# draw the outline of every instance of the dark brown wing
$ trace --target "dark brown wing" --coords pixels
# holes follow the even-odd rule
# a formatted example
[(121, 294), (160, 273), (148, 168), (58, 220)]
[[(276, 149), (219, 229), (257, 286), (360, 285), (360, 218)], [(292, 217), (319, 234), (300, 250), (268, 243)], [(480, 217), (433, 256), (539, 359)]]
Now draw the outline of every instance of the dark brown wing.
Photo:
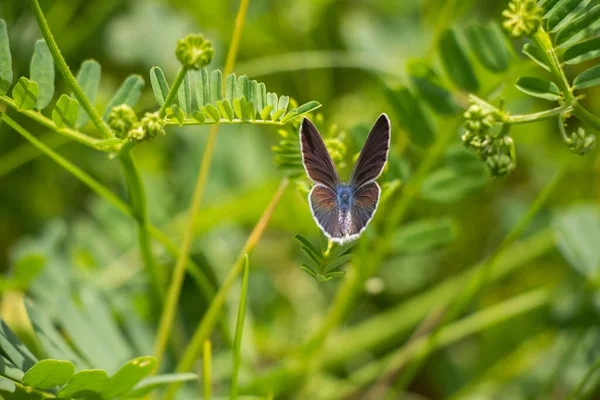
[(375, 182), (370, 182), (361, 186), (354, 191), (354, 197), (351, 209), (351, 231), (347, 234), (358, 237), (367, 226), (374, 215), (378, 204), (380, 193), (379, 185)]
[(313, 182), (327, 186), (333, 190), (339, 183), (339, 177), (333, 162), (321, 137), (315, 126), (306, 116), (301, 123), (300, 134), (300, 142), (302, 153), (303, 164), (308, 176)]
[(355, 165), (353, 169), (350, 181), (352, 186), (359, 187), (378, 178), (381, 174), (387, 160), (390, 145), (391, 127), (389, 119), (386, 114), (381, 114), (373, 126), (365, 143), (362, 149)]
[(314, 219), (317, 224), (325, 234), (327, 236), (333, 239), (340, 238), (344, 235), (341, 228), (339, 218), (340, 214), (337, 202), (337, 197), (335, 192), (329, 188), (321, 185), (315, 185), (310, 192), (309, 197), (309, 204)]

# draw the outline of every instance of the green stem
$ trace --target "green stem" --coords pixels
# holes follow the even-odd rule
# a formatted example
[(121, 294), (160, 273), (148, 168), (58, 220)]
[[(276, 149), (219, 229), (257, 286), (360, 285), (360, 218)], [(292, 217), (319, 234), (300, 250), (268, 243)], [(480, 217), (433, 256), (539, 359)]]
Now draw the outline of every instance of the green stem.
[[(18, 112), (39, 123), (49, 129), (72, 139), (89, 147), (98, 149), (97, 144), (103, 140), (92, 138), (78, 131), (68, 128), (57, 128), (53, 121), (36, 111), (30, 110), (22, 110)], [(0, 96), (0, 102), (5, 104), (14, 109), (18, 110), (16, 103), (7, 96)]]
[[(246, 255), (251, 253), (264, 231), (289, 182), (285, 177), (281, 183), (269, 205), (254, 228), (247, 240), (237, 260), (230, 271), (224, 282), (218, 291), (196, 330), (193, 337), (177, 367), (176, 372), (183, 372), (191, 370), (197, 358), (198, 354), (203, 342), (208, 339), (223, 307), (227, 294), (243, 269)], [(164, 400), (172, 400), (181, 383), (173, 383), (169, 387), (164, 396)]]
[(203, 388), (204, 400), (211, 400), (212, 378), (211, 370), (212, 358), (211, 353), (212, 353), (210, 340), (206, 340), (204, 343), (203, 358)]
[[(202, 199), (215, 146), (219, 125), (212, 126), (204, 153), (189, 212), (189, 218), (183, 238), (179, 256), (177, 260), (167, 295), (167, 300), (163, 308), (154, 350), (154, 355), (157, 360), (157, 366), (160, 366), (173, 321), (182, 286), (186, 262), (190, 252), (194, 234), (194, 226), (200, 204)], [(224, 75), (226, 76), (233, 71), (233, 64), (235, 60), (248, 6), (250, 0), (241, 0), (235, 23), (233, 35), (228, 53)], [(178, 386), (172, 385), (169, 393), (173, 397)], [(183, 67), (178, 75), (178, 79), (184, 80)], [(174, 96), (176, 83), (170, 92), (169, 97)], [(197, 349), (201, 344), (200, 340), (200, 344), (196, 343), (193, 351), (194, 357)], [(168, 97), (163, 105), (163, 108), (167, 103)], [(209, 311), (217, 299), (216, 297)]]
[(248, 256), (246, 253), (242, 281), (242, 286), (239, 305), (233, 351), (233, 364), (231, 380), (230, 399), (233, 400), (238, 400), (238, 376), (241, 363), (241, 346), (245, 315), (247, 295), (249, 268), (249, 263)]
[(507, 123), (512, 124), (520, 124), (525, 123), (536, 122), (542, 120), (553, 118), (559, 115), (573, 111), (573, 106), (569, 105), (564, 105), (558, 107), (540, 112), (528, 114), (518, 115), (509, 115), (506, 120)]
[[(132, 208), (107, 188), (85, 172), (57, 153), (35, 137), (5, 114), (2, 114), (0, 119), (4, 121), (33, 145), (78, 179), (97, 194), (102, 197), (125, 215), (135, 218), (135, 214)], [(214, 296), (215, 292), (209, 280), (203, 273), (200, 267), (188, 258), (187, 263), (187, 267), (190, 274), (194, 278), (207, 302), (210, 302)], [(160, 231), (156, 226), (149, 224), (147, 228), (149, 232), (156, 240), (160, 242), (171, 255), (178, 258), (180, 253), (177, 246), (171, 241), (169, 237)]]
[[(448, 310), (444, 319), (430, 336), (428, 345), (417, 360), (401, 377), (396, 386), (397, 392), (402, 392), (413, 379), (435, 347), (438, 333), (444, 325), (452, 321), (462, 313), (478, 294), (487, 282), (491, 273), (501, 254), (517, 240), (523, 233), (548, 199), (562, 177), (566, 168), (562, 166), (552, 179), (550, 183), (540, 192), (525, 214), (517, 223), (494, 252), (481, 267), (478, 273), (474, 275), (472, 279), (460, 293)], [(389, 368), (398, 368), (395, 364)]]
[(600, 358), (594, 362), (594, 363), (587, 371), (583, 377), (578, 383), (573, 392), (569, 395), (568, 400), (576, 400), (582, 398), (588, 398), (582, 393), (586, 385), (592, 376), (600, 367)]
[(188, 71), (187, 67), (182, 67), (179, 71), (173, 84), (164, 102), (159, 111), (159, 117), (165, 117), (167, 108), (172, 104), (176, 97), (178, 93), (179, 88), (183, 82)]
[(138, 224), (138, 238), (143, 261), (155, 291), (161, 301), (164, 297), (164, 276), (163, 272), (158, 265), (152, 252), (152, 245), (149, 234), (149, 220), (147, 206), (147, 199), (141, 175), (134, 161), (131, 150), (131, 145), (125, 145), (119, 154), (119, 158), (127, 184), (131, 206)]
[(38, 0), (31, 0), (35, 16), (43, 36), (52, 54), (56, 65), (77, 99), (104, 138), (112, 138), (114, 135), (106, 123), (100, 116), (77, 82), (75, 78), (69, 69), (52, 34), (39, 4)]
[(573, 106), (573, 114), (582, 121), (588, 124), (600, 132), (600, 119), (592, 114), (586, 109), (578, 102)]
[(230, 121), (230, 120), (223, 118), (218, 121), (215, 121), (211, 119), (207, 119), (205, 122), (201, 123), (197, 120), (193, 119), (186, 119), (181, 122), (173, 119), (166, 119), (165, 121), (166, 125), (183, 126), (225, 125), (249, 124), (256, 125), (268, 125), (281, 126), (285, 125), (289, 122), (297, 118), (301, 118), (304, 114), (300, 114), (285, 122), (285, 123), (280, 120), (276, 121), (268, 120), (244, 120), (235, 118)]

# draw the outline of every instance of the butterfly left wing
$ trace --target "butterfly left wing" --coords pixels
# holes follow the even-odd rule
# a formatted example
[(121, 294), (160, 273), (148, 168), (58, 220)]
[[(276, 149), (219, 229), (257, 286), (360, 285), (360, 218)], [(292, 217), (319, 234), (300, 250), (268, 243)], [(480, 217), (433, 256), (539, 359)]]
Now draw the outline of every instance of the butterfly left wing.
[(378, 178), (380, 176), (387, 161), (390, 146), (391, 128), (390, 121), (386, 114), (381, 114), (373, 126), (356, 162), (351, 175), (350, 184), (355, 187), (359, 187)]
[(305, 169), (308, 176), (314, 183), (323, 185), (333, 190), (340, 182), (337, 171), (324, 142), (315, 126), (308, 118), (304, 117), (301, 124), (300, 131), (300, 141), (302, 156), (302, 161)]
[(337, 201), (337, 194), (331, 189), (322, 185), (315, 185), (311, 190), (309, 194), (309, 205), (314, 219), (317, 224), (326, 235), (333, 240), (341, 238), (344, 236), (340, 223), (340, 210)]

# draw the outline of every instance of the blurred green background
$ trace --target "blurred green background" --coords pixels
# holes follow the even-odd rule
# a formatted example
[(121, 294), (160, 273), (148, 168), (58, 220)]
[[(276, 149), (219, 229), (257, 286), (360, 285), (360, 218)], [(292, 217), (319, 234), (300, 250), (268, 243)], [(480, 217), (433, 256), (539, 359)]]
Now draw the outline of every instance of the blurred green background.
[[(425, 106), (435, 122), (435, 135), (454, 134), (416, 193), (402, 225), (395, 228), (394, 247), (371, 278), (365, 280), (349, 314), (329, 336), (322, 354), (325, 366), (302, 382), (269, 374), (321, 326), (344, 278), (320, 284), (299, 268), (303, 255), (293, 235), (300, 233), (318, 244), (320, 234), (310, 215), (305, 192), (290, 185), (251, 258), (248, 313), (243, 346), (244, 361), (240, 382), (250, 394), (276, 393), (275, 398), (364, 398), (375, 379), (360, 382), (360, 368), (382, 362), (402, 346), (427, 314), (460, 295), (467, 283), (460, 275), (492, 254), (564, 163), (566, 172), (515, 246), (501, 256), (484, 287), (465, 309), (466, 316), (499, 305), (490, 315), (510, 309), (506, 301), (539, 288), (546, 294), (540, 306), (457, 337), (433, 352), (407, 388), (413, 398), (565, 399), (596, 359), (600, 345), (598, 280), (600, 227), (597, 150), (583, 157), (570, 153), (561, 140), (554, 120), (514, 127), (511, 134), (517, 145), (518, 166), (507, 178), (493, 179), (460, 143), (460, 115), (440, 116)], [(505, 1), (251, 0), (234, 72), (264, 81), (270, 91), (292, 96), (300, 103), (313, 100), (323, 103), (321, 133), (333, 132), (348, 146), (342, 176), (347, 176), (368, 128), (382, 111), (392, 120), (392, 149), (388, 169), (380, 181), (408, 183), (431, 150), (409, 143), (406, 124), (388, 91), (412, 84), (406, 66), (418, 58), (442, 72), (437, 43), (441, 29), (500, 20)], [(59, 296), (91, 289), (104, 295), (120, 326), (134, 313), (145, 324), (132, 355), (152, 354), (153, 335), (160, 312), (147, 299), (147, 284), (138, 253), (135, 222), (117, 211), (47, 157), (40, 154), (8, 127), (0, 124), (0, 267), (8, 276), (20, 255), (38, 251), (47, 258), (43, 272), (23, 292), (43, 303), (49, 316), (60, 312)], [(130, 0), (57, 0), (40, 2), (57, 41), (72, 71), (85, 59), (94, 58), (102, 64), (102, 80), (96, 103), (101, 110), (127, 75), (140, 73), (148, 84), (136, 109), (139, 114), (156, 108), (148, 76), (149, 68), (159, 65), (172, 82), (179, 66), (174, 55), (175, 42), (188, 33), (201, 32), (214, 43), (216, 55), (210, 68), (223, 68), (238, 1)], [(217, 284), (223, 280), (284, 175), (273, 160), (272, 148), (280, 139), (274, 126), (221, 126), (206, 192), (196, 224), (193, 257)], [(167, 135), (135, 149), (148, 193), (151, 220), (179, 244), (209, 127), (168, 128)], [(119, 164), (103, 154), (60, 138), (14, 112), (15, 119), (124, 199), (127, 194)], [(517, 77), (541, 73), (520, 54), (521, 42), (512, 42), (512, 67), (496, 74), (476, 66), (481, 86), (494, 91), (514, 114), (548, 109), (544, 100), (532, 100), (513, 88)], [(41, 37), (27, 1), (1, 0), (0, 17), (7, 21), (16, 76), (27, 75), (35, 40)], [(187, 277), (179, 307), (187, 335), (191, 334), (206, 307), (193, 281)], [(230, 363), (229, 344), (216, 332), (213, 338), (215, 393), (226, 392)], [(1, 315), (25, 338), (28, 331), (19, 310), (20, 292), (4, 291)], [(403, 197), (393, 197), (367, 232), (371, 244), (381, 231), (377, 226)], [(239, 292), (234, 290), (224, 319), (233, 331)], [(589, 90), (584, 102), (591, 111), (600, 112), (597, 90)], [(57, 92), (68, 92), (63, 79), (57, 74)], [(170, 269), (174, 260), (161, 253), (160, 262)], [(461, 107), (467, 94), (452, 88)], [(434, 233), (419, 237), (422, 227), (434, 229)], [(591, 382), (589, 398), (599, 398)]]

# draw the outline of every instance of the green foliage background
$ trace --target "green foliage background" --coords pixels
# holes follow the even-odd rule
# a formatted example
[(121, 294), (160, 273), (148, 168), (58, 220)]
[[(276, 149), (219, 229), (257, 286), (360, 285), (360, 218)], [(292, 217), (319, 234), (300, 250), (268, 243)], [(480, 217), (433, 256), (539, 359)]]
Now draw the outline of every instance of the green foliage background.
[[(451, 78), (462, 71), (446, 33), (453, 26), (464, 44), (467, 26), (501, 22), (506, 1), (250, 0), (234, 72), (266, 83), (268, 90), (289, 96), (301, 104), (315, 99), (323, 106), (311, 114), (324, 136), (344, 148), (335, 158), (342, 176), (347, 178), (370, 125), (384, 111), (392, 121), (392, 150), (383, 183), (383, 203), (372, 225), (354, 248), (349, 262), (335, 269), (347, 274), (321, 283), (300, 267), (308, 258), (297, 233), (318, 247), (322, 238), (306, 203), (306, 180), (291, 180), (249, 259), (246, 315), (240, 351), (235, 350), (236, 317), (243, 287), (236, 279), (212, 336), (212, 393), (223, 398), (229, 394), (235, 354), (240, 354), (239, 391), (242, 396), (283, 399), (394, 398), (468, 399), (599, 398), (600, 378), (595, 372), (600, 342), (598, 289), (600, 266), (599, 161), (597, 149), (582, 157), (567, 150), (555, 118), (511, 126), (519, 162), (507, 177), (493, 179), (477, 156), (462, 146), (463, 115), (471, 91), (500, 108), (500, 97), (511, 115), (524, 115), (551, 109), (548, 100), (526, 96), (514, 86), (521, 76), (552, 78), (520, 51), (526, 39), (505, 39), (507, 65), (493, 70), (464, 45), (479, 86)], [(161, 299), (157, 299), (140, 255), (135, 220), (121, 213), (2, 122), (0, 129), (0, 265), (3, 272), (0, 316), (38, 358), (70, 359), (77, 366), (103, 368), (110, 374), (132, 357), (151, 356), (161, 313)], [(216, 54), (209, 68), (224, 68), (238, 8), (238, 1), (195, 2), (184, 0), (40, 0), (53, 35), (73, 73), (90, 57), (102, 64), (102, 77), (95, 103), (102, 111), (126, 77), (137, 73), (147, 82), (135, 110), (138, 115), (157, 110), (148, 71), (159, 65), (171, 83), (179, 70), (174, 44), (188, 33), (199, 32), (212, 41)], [(242, 268), (244, 242), (270, 203), (287, 169), (278, 168), (272, 148), (296, 128), (246, 124), (221, 126), (203, 198), (193, 226), (192, 257), (216, 292), (234, 264)], [(168, 125), (167, 134), (135, 147), (135, 156), (147, 193), (149, 219), (178, 246), (181, 242), (210, 127)], [(106, 153), (73, 142), (10, 109), (6, 114), (123, 199), (129, 195), (119, 163)], [(172, 336), (159, 372), (173, 373), (209, 305), (191, 274), (184, 279)], [(42, 37), (28, 1), (0, 1), (0, 18), (7, 22), (15, 78), (28, 75), (35, 42)], [(52, 354), (32, 330), (22, 301), (29, 297), (68, 339), (81, 363), (65, 354)], [(198, 356), (190, 379), (177, 398), (199, 398), (207, 372)], [(87, 329), (96, 333), (98, 341), (79, 339), (71, 307), (86, 321), (101, 321)], [(593, 114), (600, 115), (599, 87), (591, 87), (580, 102)], [(155, 242), (158, 265), (169, 277), (177, 261)], [(58, 72), (50, 111), (61, 94), (72, 92)], [(564, 67), (570, 81), (596, 61)], [(570, 120), (568, 133), (580, 126), (595, 134), (593, 127)], [(109, 333), (99, 331), (103, 321), (110, 325)], [(326, 242), (315, 252), (326, 253)]]

